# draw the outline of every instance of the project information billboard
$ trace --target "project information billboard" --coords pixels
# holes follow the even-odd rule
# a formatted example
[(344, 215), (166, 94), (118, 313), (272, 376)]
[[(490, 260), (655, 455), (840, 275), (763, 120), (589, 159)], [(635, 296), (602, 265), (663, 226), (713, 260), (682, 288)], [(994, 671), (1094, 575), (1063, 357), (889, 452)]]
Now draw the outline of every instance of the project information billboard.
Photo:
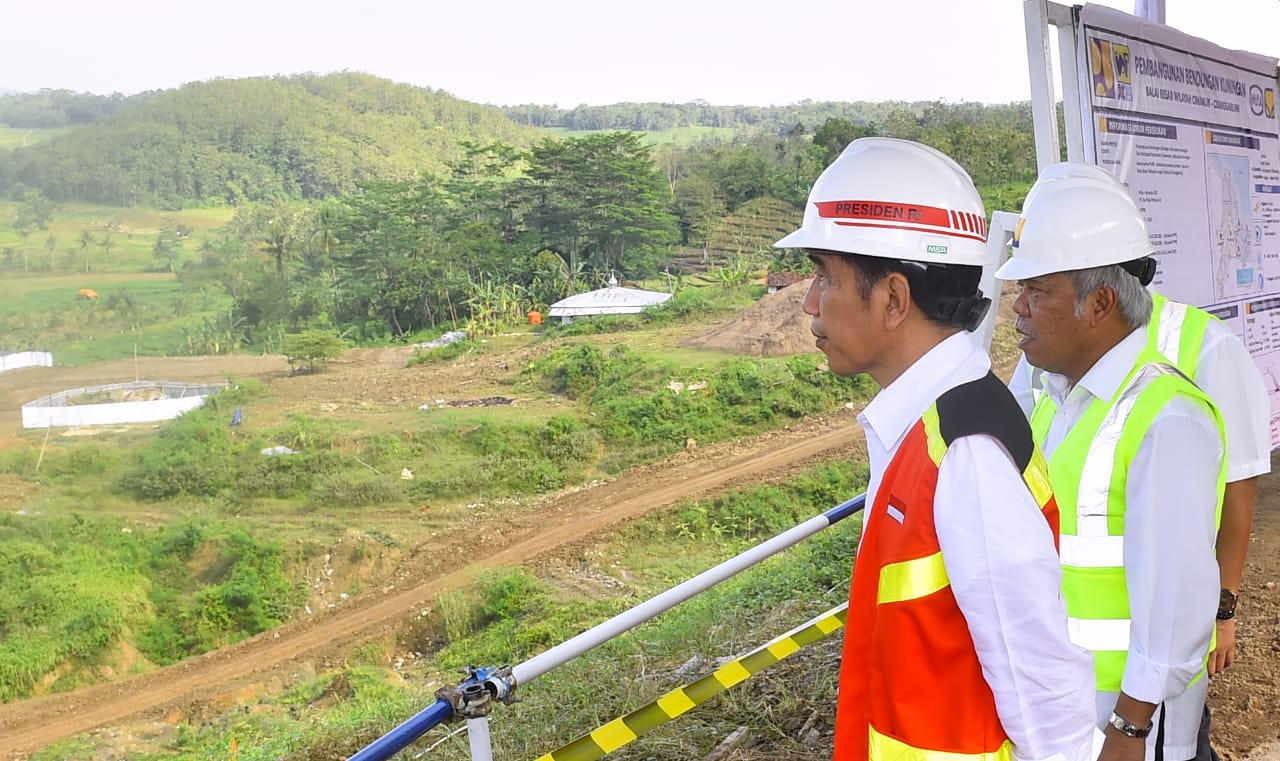
[(1271, 398), (1272, 447), (1280, 445), (1280, 123), (1276, 115), (1277, 59), (1221, 48), (1207, 41), (1110, 9), (1089, 5), (1080, 10), (1079, 56), (1082, 103), (1086, 103), (1086, 145), (1091, 140), (1095, 161), (1125, 182), (1145, 216), (1159, 266), (1154, 286), (1168, 297), (1209, 310), (1226, 322), (1245, 343), (1263, 373)]

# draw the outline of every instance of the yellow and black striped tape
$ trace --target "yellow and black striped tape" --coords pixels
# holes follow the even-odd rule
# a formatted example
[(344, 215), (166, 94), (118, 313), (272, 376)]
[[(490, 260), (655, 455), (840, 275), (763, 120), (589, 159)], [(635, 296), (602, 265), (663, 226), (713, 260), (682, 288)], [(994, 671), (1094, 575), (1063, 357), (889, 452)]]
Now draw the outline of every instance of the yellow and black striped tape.
[(681, 715), (711, 698), (838, 629), (846, 622), (847, 602), (779, 637), (747, 655), (725, 664), (712, 673), (688, 685), (671, 691), (640, 709), (608, 723), (553, 752), (540, 757), (535, 761), (594, 761)]

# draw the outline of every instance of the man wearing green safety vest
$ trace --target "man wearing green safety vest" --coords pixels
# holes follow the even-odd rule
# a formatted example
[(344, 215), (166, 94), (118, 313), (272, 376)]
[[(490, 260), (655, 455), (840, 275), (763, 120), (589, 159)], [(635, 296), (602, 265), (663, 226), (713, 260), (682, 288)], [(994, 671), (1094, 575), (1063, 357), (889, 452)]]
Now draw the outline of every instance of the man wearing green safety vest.
[[(1224, 422), (1227, 445), (1227, 477), (1216, 550), (1221, 586), (1216, 626), (1216, 643), (1207, 667), (1210, 677), (1231, 665), (1235, 658), (1236, 628), (1236, 607), (1250, 539), (1259, 477), (1270, 472), (1269, 400), (1263, 377), (1242, 341), (1224, 323), (1206, 311), (1170, 300), (1152, 291), (1153, 308), (1147, 330), (1147, 348), (1159, 353), (1198, 385), (1217, 406)], [(1042, 370), (1031, 365), (1023, 354), (1008, 386), (1029, 418), (1042, 386)], [(1209, 743), (1209, 709), (1204, 708), (1196, 755), (1197, 761), (1218, 761)], [(1071, 173), (1095, 176), (1108, 182), (1112, 176), (1095, 165), (1069, 164)]]
[(1031, 364), (1044, 369), (1044, 390), (1032, 413), (1033, 436), (1049, 459), (1049, 475), (1061, 509), (1060, 548), (1070, 639), (1094, 654), (1098, 725), (1106, 735), (1099, 761), (1186, 761), (1194, 757), (1206, 686), (1205, 671), (1219, 595), (1214, 545), (1225, 477), (1225, 435), (1218, 410), (1199, 388), (1146, 344), (1153, 301), (1145, 289), (1156, 268), (1144, 221), (1124, 187), (1108, 175), (1098, 176), (1068, 163), (1047, 168), (1028, 196), (1014, 236), (1013, 255), (997, 272), (997, 278), (1018, 281), (1021, 290), (1014, 306), (1022, 350)]

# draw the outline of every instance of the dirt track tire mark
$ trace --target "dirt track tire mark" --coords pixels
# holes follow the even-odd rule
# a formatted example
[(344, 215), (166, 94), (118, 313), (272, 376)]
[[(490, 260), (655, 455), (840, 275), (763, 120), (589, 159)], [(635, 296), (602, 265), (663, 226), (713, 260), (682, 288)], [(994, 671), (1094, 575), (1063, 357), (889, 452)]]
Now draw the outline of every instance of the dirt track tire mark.
[(762, 481), (767, 473), (793, 468), (796, 464), (841, 454), (861, 440), (851, 419), (841, 416), (825, 430), (808, 429), (764, 437), (721, 456), (693, 459), (656, 472), (623, 477), (603, 486), (553, 499), (519, 523), (531, 527), (507, 538), (505, 545), (464, 565), (459, 563), (405, 589), (356, 600), (317, 619), (288, 625), (232, 646), (149, 673), (75, 691), (0, 706), (0, 757), (19, 758), (56, 740), (139, 716), (159, 717), (166, 710), (222, 692), (241, 680), (257, 677), (304, 656), (332, 651), (373, 637), (391, 627), (402, 616), (440, 592), (463, 585), (481, 570), (527, 560), (685, 499), (724, 489), (737, 483)]

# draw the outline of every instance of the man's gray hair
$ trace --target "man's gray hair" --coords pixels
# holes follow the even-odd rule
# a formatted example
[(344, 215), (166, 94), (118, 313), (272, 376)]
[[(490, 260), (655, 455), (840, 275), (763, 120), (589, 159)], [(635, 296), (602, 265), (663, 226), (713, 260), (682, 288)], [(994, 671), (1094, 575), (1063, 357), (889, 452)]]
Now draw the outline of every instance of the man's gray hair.
[(1075, 316), (1080, 317), (1084, 316), (1085, 300), (1090, 294), (1102, 287), (1110, 287), (1117, 293), (1119, 311), (1130, 329), (1136, 329), (1144, 326), (1149, 322), (1153, 306), (1151, 294), (1140, 282), (1137, 278), (1116, 264), (1068, 272), (1074, 284), (1076, 296)]

